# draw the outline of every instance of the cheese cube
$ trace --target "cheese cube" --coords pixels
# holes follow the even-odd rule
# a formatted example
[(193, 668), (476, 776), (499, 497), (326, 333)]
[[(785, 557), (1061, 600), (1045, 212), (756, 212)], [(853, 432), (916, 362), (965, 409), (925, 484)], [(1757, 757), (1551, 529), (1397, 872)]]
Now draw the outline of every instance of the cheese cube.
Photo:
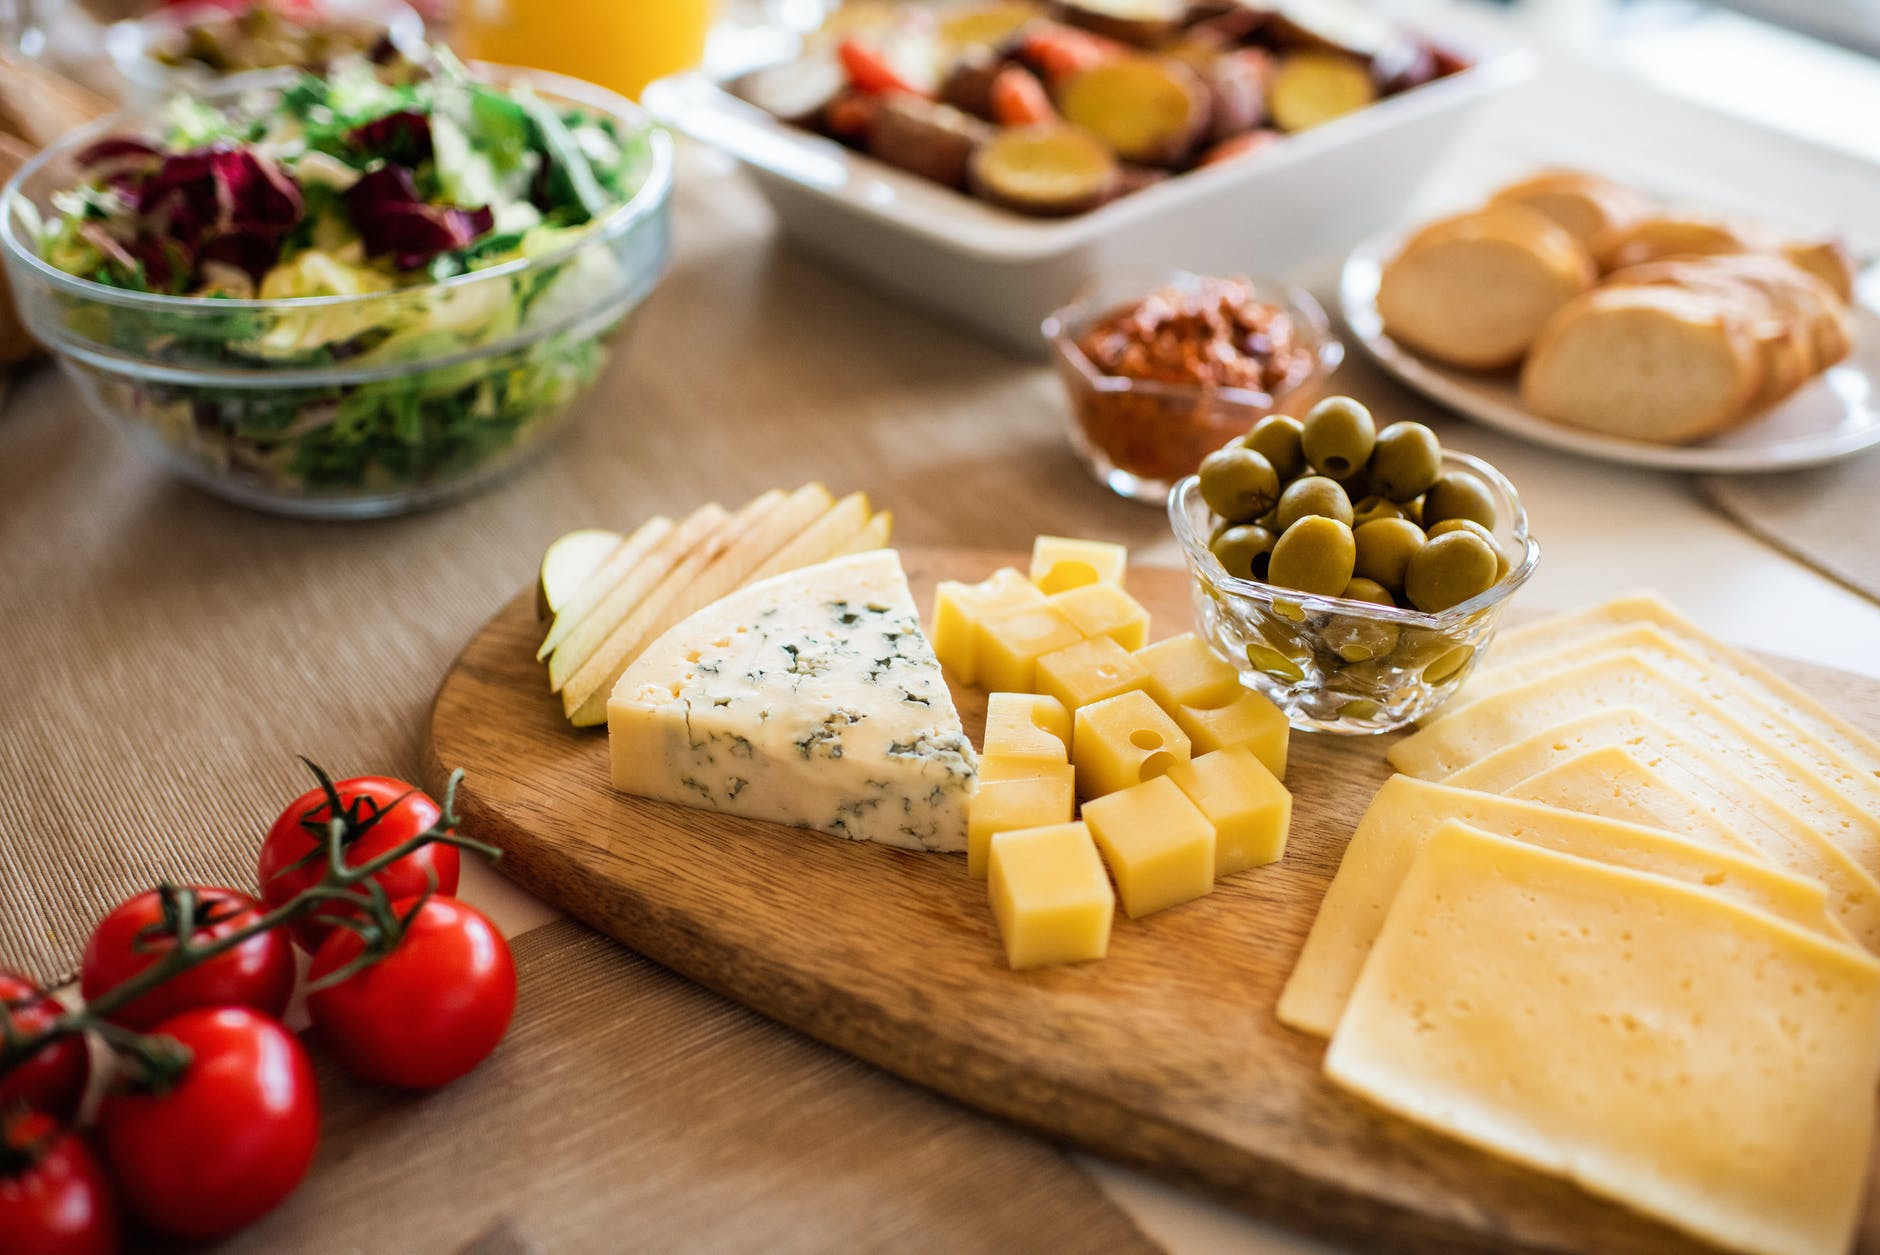
[(1215, 881), (1216, 832), (1202, 811), (1166, 776), (1091, 801), (1083, 808), (1083, 818), (1104, 858), (1117, 887), (1126, 914), (1133, 919), (1209, 894)]
[(991, 842), (988, 858), (989, 896), (1011, 969), (1021, 969), (1102, 958), (1106, 952), (1116, 899), (1086, 824), (1072, 823), (999, 833)]
[[(996, 692), (989, 695), (983, 749), (980, 756), (979, 773), (980, 779), (995, 778), (1006, 766), (1027, 768), (1068, 763), (1072, 731), (1071, 712), (1053, 697), (1030, 694)], [(1007, 776), (1039, 773), (1004, 771)]]
[(974, 634), (973, 664), (977, 683), (988, 689), (1026, 693), (1034, 690), (1036, 660), (1042, 655), (1083, 640), (1086, 634), (1078, 629), (1061, 609), (1048, 603), (1009, 611), (980, 623)]
[(1142, 688), (1148, 675), (1133, 655), (1109, 637), (1097, 636), (1042, 656), (1036, 666), (1035, 687), (1042, 693), (1055, 698), (1070, 710), (1132, 690)]
[(1049, 603), (1061, 611), (1084, 637), (1109, 636), (1126, 650), (1140, 649), (1147, 641), (1150, 618), (1147, 610), (1118, 585), (1109, 583), (1092, 583), (1054, 594), (1048, 598)]
[(1237, 695), (1222, 705), (1179, 705), (1169, 712), (1190, 740), (1194, 751), (1205, 753), (1243, 745), (1252, 750), (1275, 777), (1284, 780), (1289, 740), (1289, 725), (1285, 714), (1263, 696), (1249, 689), (1240, 689)]
[(1276, 861), (1284, 854), (1293, 804), (1289, 792), (1249, 748), (1241, 746), (1208, 753), (1171, 767), (1165, 778), (1175, 784), (1210, 822), (1216, 832), (1214, 875), (1218, 878)]
[(1074, 780), (1068, 764), (1057, 774), (1040, 774), (1027, 777), (990, 780), (981, 779), (969, 805), (967, 847), (969, 876), (985, 878), (989, 843), (994, 833), (1070, 823), (1075, 815)]
[(1136, 657), (1148, 674), (1144, 689), (1166, 710), (1193, 704), (1220, 706), (1231, 701), (1240, 691), (1238, 671), (1205, 641), (1191, 632), (1163, 640), (1137, 651)]
[(1075, 715), (1072, 756), (1080, 796), (1095, 797), (1116, 792), (1165, 774), (1174, 763), (1191, 757), (1191, 742), (1185, 733), (1142, 691), (1134, 690), (1079, 708)]
[(1090, 540), (1040, 535), (1035, 538), (1030, 565), (1030, 581), (1045, 593), (1055, 593), (1093, 583), (1108, 582), (1120, 586), (1124, 583), (1128, 552), (1123, 545)]
[(962, 683), (972, 684), (977, 680), (974, 652), (977, 629), (986, 619), (1029, 605), (1042, 605), (1046, 597), (1028, 580), (1013, 568), (1003, 568), (977, 585), (945, 580), (936, 587), (935, 616), (931, 642), (943, 666), (954, 673)]

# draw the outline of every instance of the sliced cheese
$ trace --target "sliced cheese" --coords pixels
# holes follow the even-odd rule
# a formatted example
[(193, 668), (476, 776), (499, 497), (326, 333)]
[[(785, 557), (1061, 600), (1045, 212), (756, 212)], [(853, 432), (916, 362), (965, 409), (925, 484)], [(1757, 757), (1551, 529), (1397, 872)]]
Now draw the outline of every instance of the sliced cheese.
[(1444, 707), (1438, 719), (1465, 712), (1476, 701), (1590, 661), (1625, 653), (1637, 655), (1703, 694), (1775, 744), (1782, 746), (1845, 796), (1870, 812), (1880, 812), (1880, 776), (1847, 757), (1844, 752), (1808, 730), (1780, 700), (1683, 645), (1655, 624), (1638, 623), (1580, 639), (1556, 649), (1488, 669), (1472, 678), (1460, 701)]
[(656, 516), (645, 523), (630, 536), (621, 541), (594, 571), (590, 572), (564, 606), (558, 611), (536, 656), (538, 661), (546, 659), (595, 607), (636, 570), (647, 557), (672, 534), (676, 526), (671, 518)]
[(1880, 962), (1724, 897), (1679, 883), (1448, 826), (1435, 833), (1410, 870), (1325, 1058), (1330, 1079), (1389, 1111), (1498, 1155), (1561, 1177), (1722, 1247), (1755, 1255), (1843, 1255), (1853, 1238), (1866, 1181), (1880, 1063)]
[(1816, 827), (1870, 872), (1880, 871), (1880, 818), (1715, 702), (1638, 654), (1622, 653), (1579, 664), (1473, 703), (1470, 709), (1431, 725), (1393, 747), (1388, 758), (1399, 770), (1428, 779), (1442, 779), (1515, 740), (1602, 708), (1633, 707), (1643, 709), (1675, 732), (1724, 759)]
[[(1770, 863), (1762, 849), (1707, 811), (1694, 798), (1671, 785), (1623, 746), (1613, 745), (1571, 756), (1503, 791), (1504, 796), (1675, 832), (1715, 848), (1732, 850)], [(1463, 779), (1464, 771), (1447, 782), (1458, 787), (1472, 787)]]
[[(1573, 793), (1574, 809), (1624, 819), (1635, 808), (1658, 814), (1664, 821), (1656, 825), (1692, 835), (1705, 826), (1681, 819), (1681, 806), (1692, 803), (1714, 823), (1755, 847), (1769, 862), (1825, 886), (1835, 918), (1863, 947), (1880, 953), (1880, 882), (1841, 848), (1768, 793), (1746, 781), (1741, 771), (1633, 707), (1598, 711), (1509, 744), (1447, 778), (1446, 784), (1500, 794), (1519, 791), (1525, 782), (1589, 752), (1618, 748), (1643, 765), (1646, 776), (1621, 775), (1604, 790)], [(1673, 792), (1660, 793), (1660, 782)]]
[(557, 693), (606, 640), (611, 632), (626, 619), (687, 555), (722, 530), (732, 517), (717, 504), (708, 504), (693, 511), (649, 549), (554, 648), (549, 657), (550, 688)]
[(1731, 850), (1709, 847), (1667, 832), (1396, 775), (1380, 789), (1352, 837), (1279, 1002), (1276, 1014), (1284, 1024), (1320, 1035), (1332, 1033), (1415, 856), (1445, 822), (1460, 821), (1505, 838), (1685, 882), (1836, 938), (1841, 935), (1829, 921), (1823, 887)]
[(791, 572), (743, 588), (668, 631), (626, 668), (606, 705), (614, 786), (641, 796), (912, 849), (965, 850), (976, 760), (931, 647), (920, 630), (917, 612), (895, 551), (878, 549)]
[[(755, 536), (768, 545), (772, 539), (767, 533), (770, 518), (786, 504), (786, 494), (772, 489), (737, 511), (724, 525), (682, 557), (611, 632), (561, 688), (565, 712), (575, 726), (594, 726), (605, 722), (607, 698), (615, 682), (632, 660), (659, 634), (678, 621), (674, 613), (686, 604), (698, 609), (737, 585), (711, 573), (724, 570), (723, 562)], [(702, 600), (697, 593), (704, 586), (714, 594)]]
[(1748, 655), (1715, 638), (1655, 593), (1630, 593), (1579, 612), (1557, 616), (1498, 635), (1492, 657), (1496, 666), (1552, 651), (1575, 640), (1622, 626), (1641, 623), (1654, 625), (1717, 668), (1787, 709), (1793, 719), (1868, 771), (1880, 772), (1880, 742), (1834, 713), (1809, 694)]

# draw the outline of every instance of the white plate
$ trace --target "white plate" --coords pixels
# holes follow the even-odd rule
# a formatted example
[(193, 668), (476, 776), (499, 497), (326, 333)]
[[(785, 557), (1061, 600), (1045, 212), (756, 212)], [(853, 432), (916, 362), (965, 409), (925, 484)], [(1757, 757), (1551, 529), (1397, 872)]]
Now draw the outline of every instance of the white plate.
[(1534, 442), (1593, 458), (1639, 466), (1704, 473), (1759, 473), (1813, 466), (1849, 457), (1880, 443), (1880, 404), (1875, 381), (1880, 378), (1880, 319), (1874, 290), (1880, 283), (1873, 270), (1863, 277), (1852, 314), (1854, 349), (1849, 358), (1815, 378), (1782, 403), (1749, 422), (1714, 437), (1685, 446), (1661, 445), (1592, 433), (1547, 420), (1522, 407), (1513, 371), (1475, 372), (1443, 365), (1403, 347), (1386, 335), (1375, 303), (1381, 265), (1395, 250), (1404, 232), (1395, 231), (1368, 239), (1349, 254), (1339, 282), (1342, 313), (1352, 334), (1386, 370), (1425, 395), (1469, 418)]

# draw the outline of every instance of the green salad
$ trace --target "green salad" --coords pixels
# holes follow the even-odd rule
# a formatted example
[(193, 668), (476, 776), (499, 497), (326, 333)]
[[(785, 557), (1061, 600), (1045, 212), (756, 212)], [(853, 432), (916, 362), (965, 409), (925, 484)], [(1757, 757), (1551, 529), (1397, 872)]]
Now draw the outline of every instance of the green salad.
[[(41, 257), (64, 271), (113, 288), (203, 299), (185, 306), (71, 302), (66, 322), (89, 340), (170, 370), (123, 385), (134, 395), (112, 397), (201, 458), (270, 490), (310, 493), (418, 486), (476, 468), (582, 392), (603, 365), (605, 325), (625, 312), (631, 256), (589, 236), (639, 189), (651, 169), (650, 137), (611, 116), (556, 104), (526, 89), (478, 82), (441, 50), (430, 64), (360, 57), (222, 105), (184, 97), (167, 104), (153, 134), (106, 136), (77, 153), (85, 181), (56, 196), (37, 233)], [(203, 372), (203, 382), (167, 382), (192, 368)]]

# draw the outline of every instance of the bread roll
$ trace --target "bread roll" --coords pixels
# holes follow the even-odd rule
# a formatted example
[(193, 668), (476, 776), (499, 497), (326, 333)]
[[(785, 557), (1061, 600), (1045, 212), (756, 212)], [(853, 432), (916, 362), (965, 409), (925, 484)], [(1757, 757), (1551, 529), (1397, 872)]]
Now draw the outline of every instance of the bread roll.
[(1591, 291), (1559, 310), (1538, 336), (1521, 375), (1521, 390), (1526, 407), (1543, 417), (1601, 434), (1654, 443), (1681, 444), (1720, 432), (1742, 419), (1761, 382), (1755, 344), (1737, 319), (1703, 296), (1674, 288), (1629, 286)]
[(1518, 362), (1544, 323), (1560, 307), (1590, 287), (1594, 279), (1593, 263), (1574, 237), (1540, 212), (1516, 204), (1504, 204), (1435, 221), (1416, 233), (1383, 268), (1376, 302), (1388, 334), (1406, 345), (1448, 363), (1477, 370), (1505, 367)]
[(1589, 248), (1596, 237), (1628, 227), (1650, 215), (1652, 203), (1638, 192), (1603, 177), (1579, 170), (1558, 169), (1543, 171), (1498, 190), (1489, 204), (1519, 204), (1544, 214)]

